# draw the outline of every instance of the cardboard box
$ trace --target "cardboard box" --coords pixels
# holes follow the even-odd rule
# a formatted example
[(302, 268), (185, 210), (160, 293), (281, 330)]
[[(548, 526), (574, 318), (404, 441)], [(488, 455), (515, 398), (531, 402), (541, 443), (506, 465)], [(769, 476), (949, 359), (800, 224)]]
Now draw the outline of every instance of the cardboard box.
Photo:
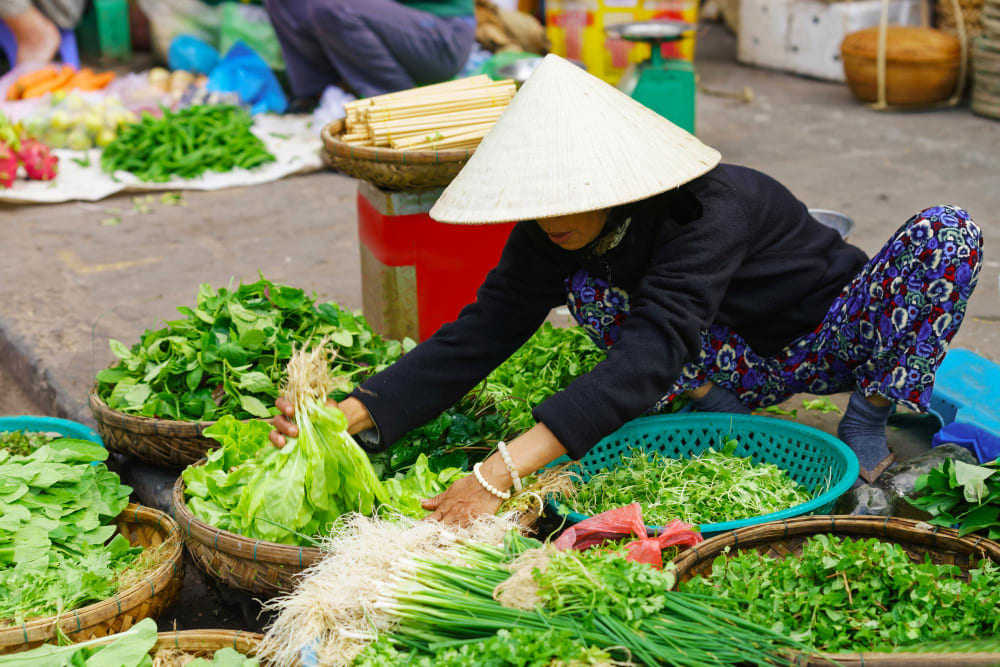
[[(819, 0), (740, 0), (740, 28), (738, 42), (738, 58), (741, 63), (761, 66), (832, 81), (845, 81), (839, 47), (845, 36), (862, 29), (879, 25), (882, 0), (860, 0), (848, 2), (826, 2)], [(889, 0), (889, 25), (921, 25), (921, 5), (919, 0)]]
[[(650, 57), (650, 47), (646, 44), (608, 38), (603, 31), (606, 26), (628, 22), (667, 18), (697, 23), (698, 0), (546, 0), (545, 13), (547, 34), (552, 44), (551, 51), (561, 56), (583, 62), (590, 73), (612, 84), (617, 83), (628, 66)], [(694, 35), (683, 40), (663, 45), (663, 56), (691, 60), (694, 55)]]

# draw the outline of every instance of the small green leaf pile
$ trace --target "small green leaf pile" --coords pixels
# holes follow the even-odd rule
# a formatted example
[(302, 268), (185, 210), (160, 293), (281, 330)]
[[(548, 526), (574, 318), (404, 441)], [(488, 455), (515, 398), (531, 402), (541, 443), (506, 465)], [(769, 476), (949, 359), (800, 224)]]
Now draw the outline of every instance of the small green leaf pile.
[(35, 449), (56, 439), (59, 439), (59, 436), (19, 430), (18, 431), (0, 432), (0, 449), (5, 450), (11, 455), (24, 456), (30, 455)]
[(774, 559), (751, 550), (732, 555), (720, 555), (713, 564), (710, 577), (698, 576), (680, 586), (683, 592), (721, 597), (734, 601), (742, 617), (828, 652), (882, 651), (918, 643), (995, 636), (1000, 628), (1000, 567), (989, 561), (983, 561), (966, 582), (957, 566), (913, 562), (900, 545), (872, 539), (856, 540), (818, 534), (804, 543), (802, 556)]
[(722, 523), (772, 513), (809, 501), (813, 496), (780, 468), (771, 463), (754, 463), (751, 457), (735, 457), (736, 440), (729, 440), (723, 451), (707, 450), (699, 456), (686, 459), (671, 459), (654, 452), (637, 451), (621, 458), (621, 463), (596, 473), (580, 486), (577, 494), (570, 502), (576, 512), (590, 516), (634, 502), (640, 502), (646, 525), (664, 525), (675, 518), (693, 524)]
[(131, 488), (120, 484), (119, 478), (102, 463), (93, 466), (91, 462), (107, 460), (107, 451), (101, 446), (82, 440), (58, 439), (36, 449), (26, 456), (11, 455), (0, 448), (0, 625), (21, 623), (26, 619), (63, 613), (89, 602), (109, 598), (116, 592), (115, 577), (133, 562), (141, 548), (131, 546), (111, 522), (126, 507)]
[(111, 350), (121, 361), (97, 374), (98, 394), (113, 409), (130, 414), (184, 421), (211, 421), (228, 414), (240, 419), (275, 415), (273, 404), (293, 350), (329, 334), (338, 352), (330, 372), (354, 383), (386, 367), (413, 345), (413, 341), (388, 341), (375, 334), (364, 319), (332, 303), (318, 304), (302, 290), (276, 284), (262, 278), (254, 283), (216, 290), (205, 284), (200, 286), (196, 306), (177, 308), (184, 318), (166, 323), (166, 328), (145, 332), (138, 343), (129, 348), (117, 340), (110, 340)]
[(979, 467), (951, 459), (946, 459), (941, 465), (918, 478), (915, 483), (916, 498), (908, 499), (910, 503), (932, 515), (931, 524), (946, 527), (957, 526), (962, 536), (972, 533), (979, 533), (991, 539), (1000, 539), (1000, 473), (1000, 464), (994, 462)]

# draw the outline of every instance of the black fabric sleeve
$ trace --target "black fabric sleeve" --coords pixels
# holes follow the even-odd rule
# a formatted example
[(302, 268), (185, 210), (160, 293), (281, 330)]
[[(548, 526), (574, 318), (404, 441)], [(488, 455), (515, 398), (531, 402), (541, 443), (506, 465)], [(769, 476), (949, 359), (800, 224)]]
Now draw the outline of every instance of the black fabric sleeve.
[(506, 244), (497, 267), (490, 271), (477, 293), (476, 301), (462, 309), (456, 320), (441, 327), (437, 332), (383, 371), (362, 383), (351, 393), (365, 405), (377, 426), (383, 448), (390, 445), (411, 429), (430, 420), (452, 405), (512, 354), (536, 331), (553, 307), (564, 302), (563, 272), (554, 246), (530, 227), (535, 222), (522, 222), (515, 226)]
[(573, 457), (578, 459), (603, 437), (616, 430), (627, 421), (641, 415), (668, 391), (677, 378), (684, 363), (699, 353), (701, 342), (700, 331), (712, 324), (733, 275), (740, 267), (750, 247), (750, 219), (736, 195), (713, 197), (699, 219), (683, 225), (665, 221), (655, 237), (650, 266), (632, 297), (631, 313), (621, 328), (619, 339), (595, 368), (535, 408), (533, 416), (549, 428)]

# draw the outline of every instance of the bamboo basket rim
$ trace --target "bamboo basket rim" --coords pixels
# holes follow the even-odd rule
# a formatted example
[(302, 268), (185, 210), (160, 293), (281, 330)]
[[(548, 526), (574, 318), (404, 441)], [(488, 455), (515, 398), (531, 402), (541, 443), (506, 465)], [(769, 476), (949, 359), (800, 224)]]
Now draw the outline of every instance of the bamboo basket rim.
[[(104, 422), (121, 428), (128, 431), (145, 435), (160, 435), (170, 437), (204, 437), (203, 430), (215, 424), (218, 420), (204, 421), (189, 421), (164, 419), (130, 414), (110, 408), (99, 395), (95, 384), (88, 396), (91, 409), (97, 417), (98, 413)], [(271, 422), (272, 419), (255, 418), (240, 420), (251, 421), (255, 420)]]
[(157, 633), (157, 640), (150, 652), (154, 652), (163, 649), (172, 649), (193, 651), (202, 650), (217, 650), (229, 647), (249, 655), (256, 654), (257, 645), (264, 639), (262, 634), (239, 630), (216, 629), (209, 628), (205, 629), (176, 630)]
[(12, 625), (0, 628), (0, 647), (7, 647), (39, 641), (45, 641), (52, 638), (52, 630), (57, 622), (65, 633), (78, 633), (91, 626), (116, 618), (142, 602), (157, 595), (165, 587), (156, 585), (169, 582), (183, 565), (183, 543), (179, 526), (174, 519), (162, 511), (135, 503), (130, 503), (113, 521), (154, 525), (165, 533), (164, 542), (175, 540), (174, 544), (157, 565), (149, 570), (142, 580), (106, 599), (57, 615), (29, 619), (18, 625)]
[[(193, 515), (185, 501), (183, 476), (179, 475), (174, 484), (172, 496), (173, 500), (174, 516), (183, 535), (205, 546), (224, 553), (244, 559), (249, 558), (256, 562), (284, 565), (291, 565), (301, 568), (307, 567), (320, 559), (322, 551), (317, 547), (304, 547), (282, 544), (244, 536), (215, 527)], [(203, 465), (206, 459), (202, 460), (192, 465)]]
[(383, 147), (352, 145), (338, 139), (345, 129), (344, 119), (331, 122), (322, 128), (321, 135), (326, 148), (333, 156), (380, 163), (411, 165), (423, 165), (464, 162), (472, 156), (474, 149), (410, 150), (401, 150)]

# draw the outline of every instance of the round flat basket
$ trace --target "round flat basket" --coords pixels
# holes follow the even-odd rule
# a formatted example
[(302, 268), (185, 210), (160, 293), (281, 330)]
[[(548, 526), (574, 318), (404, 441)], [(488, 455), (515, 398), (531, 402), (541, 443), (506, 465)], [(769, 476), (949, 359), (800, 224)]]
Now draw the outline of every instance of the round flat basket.
[(207, 451), (219, 445), (215, 441), (202, 435), (204, 429), (215, 422), (194, 422), (167, 420), (132, 415), (111, 409), (92, 389), (89, 398), (89, 404), (101, 437), (109, 450), (130, 455), (151, 465), (173, 468), (183, 468), (204, 458)]
[(191, 558), (203, 570), (230, 587), (270, 596), (289, 592), (295, 587), (295, 576), (320, 559), (321, 552), (319, 548), (291, 546), (250, 538), (217, 528), (199, 519), (192, 514), (185, 501), (183, 477), (178, 477), (173, 489), (174, 516), (180, 527)]
[(378, 147), (354, 145), (342, 142), (337, 138), (344, 132), (344, 122), (340, 120), (325, 126), (321, 133), (325, 148), (324, 161), (348, 176), (370, 182), (382, 188), (400, 190), (405, 189), (409, 190), (445, 187), (451, 182), (472, 155), (473, 150), (415, 150), (407, 151)]
[(132, 503), (115, 520), (121, 534), (125, 535), (133, 545), (142, 546), (154, 554), (148, 570), (141, 580), (107, 599), (55, 616), (29, 620), (20, 625), (0, 628), (0, 654), (24, 651), (57, 638), (56, 625), (76, 643), (121, 632), (147, 617), (155, 618), (175, 601), (183, 579), (183, 546), (179, 526), (170, 516), (158, 510)]
[(226, 648), (232, 648), (250, 657), (255, 657), (260, 642), (263, 640), (263, 635), (240, 631), (217, 629), (200, 629), (196, 630), (165, 632), (158, 633), (156, 642), (149, 654), (154, 655), (159, 651), (176, 651), (211, 660), (216, 651)]
[[(714, 559), (722, 555), (751, 549), (776, 559), (801, 554), (805, 539), (818, 534), (827, 534), (855, 538), (873, 538), (900, 545), (915, 562), (923, 562), (928, 556), (933, 563), (955, 565), (966, 573), (984, 558), (1000, 563), (1000, 544), (977, 536), (959, 537), (957, 531), (935, 527), (911, 520), (892, 517), (854, 516), (810, 516), (795, 518), (744, 528), (718, 536), (682, 551), (674, 561), (678, 581), (687, 581), (696, 576), (710, 573)], [(848, 666), (993, 665), (1000, 664), (1000, 654), (974, 653), (889, 653), (868, 652), (849, 654), (823, 654), (795, 660), (793, 664), (814, 667), (836, 664)]]
[[(638, 418), (597, 443), (579, 462), (584, 480), (595, 473), (617, 464), (622, 456), (632, 450), (655, 452), (667, 458), (688, 458), (699, 455), (711, 447), (719, 448), (725, 439), (735, 438), (739, 443), (734, 455), (752, 458), (755, 463), (773, 463), (788, 473), (790, 477), (807, 488), (816, 490), (810, 501), (778, 512), (721, 523), (704, 524), (698, 527), (705, 537), (744, 527), (802, 515), (829, 513), (839, 497), (851, 487), (859, 473), (859, 464), (853, 452), (841, 441), (817, 429), (769, 417), (707, 413), (691, 413)], [(589, 517), (554, 504), (554, 509), (571, 523), (577, 523)], [(662, 528), (648, 525), (647, 529), (651, 535)]]

